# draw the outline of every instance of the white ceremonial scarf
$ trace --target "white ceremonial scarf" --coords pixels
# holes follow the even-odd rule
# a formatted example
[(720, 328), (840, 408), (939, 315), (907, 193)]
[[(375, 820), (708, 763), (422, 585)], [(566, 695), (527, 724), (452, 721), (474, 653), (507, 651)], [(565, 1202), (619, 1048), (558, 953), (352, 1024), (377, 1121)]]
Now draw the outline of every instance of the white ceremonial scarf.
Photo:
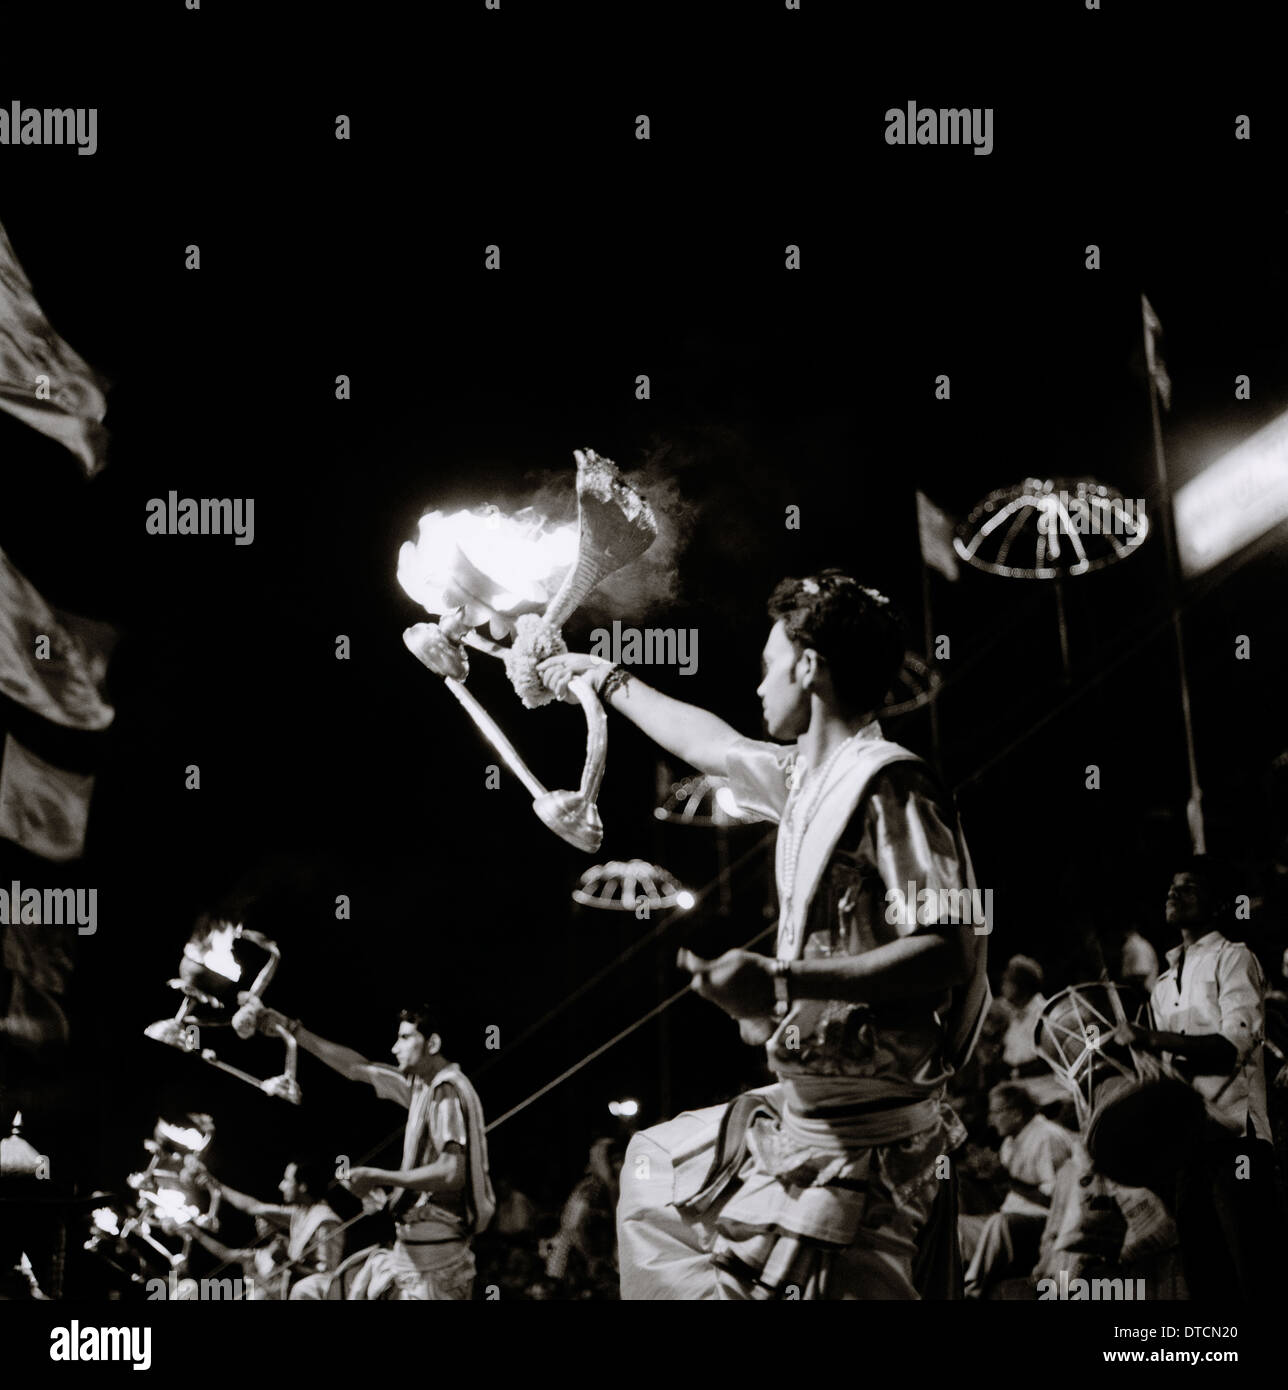
[[(875, 776), (897, 761), (921, 761), (914, 752), (883, 738), (878, 724), (874, 737), (860, 737), (842, 756), (797, 843), (797, 860), (793, 891), (790, 902), (783, 897), (787, 841), (781, 822), (776, 849), (776, 873), (779, 886), (781, 916), (776, 954), (781, 959), (801, 959), (804, 947), (804, 928), (815, 893), (840, 840)], [(977, 950), (971, 979), (954, 990), (951, 1008), (943, 1023), (945, 1031), (945, 1057), (955, 1069), (963, 1065), (973, 1049), (991, 997), (986, 974), (986, 950)], [(954, 838), (960, 854), (965, 887), (977, 887), (969, 854), (954, 807)]]
[(438, 1072), (429, 1084), (431, 1106), (434, 1090), (446, 1083), (452, 1084), (462, 1098), (470, 1141), (466, 1145), (469, 1169), (468, 1178), (472, 1210), (474, 1215), (473, 1234), (479, 1234), (487, 1227), (496, 1209), (496, 1200), (490, 1179), (486, 1142), (486, 1129), (481, 1101), (473, 1086), (456, 1063), (451, 1063)]

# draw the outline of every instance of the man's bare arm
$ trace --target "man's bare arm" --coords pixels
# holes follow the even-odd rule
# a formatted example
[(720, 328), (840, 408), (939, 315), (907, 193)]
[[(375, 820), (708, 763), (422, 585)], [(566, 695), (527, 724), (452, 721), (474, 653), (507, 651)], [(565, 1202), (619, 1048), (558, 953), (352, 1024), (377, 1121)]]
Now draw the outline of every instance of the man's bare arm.
[[(655, 743), (700, 771), (717, 776), (727, 775), (726, 756), (730, 747), (743, 736), (710, 711), (676, 700), (646, 685), (633, 674), (611, 692), (606, 703), (636, 724)], [(572, 676), (580, 673), (598, 692), (612, 666), (586, 654), (568, 653), (543, 662), (539, 671), (553, 692), (562, 697)]]
[(282, 1222), (289, 1221), (291, 1212), (289, 1207), (281, 1204), (267, 1203), (236, 1190), (209, 1174), (208, 1181), (212, 1187), (216, 1191), (235, 1208), (249, 1215)]
[(1235, 1045), (1222, 1034), (1189, 1034), (1143, 1029), (1138, 1038), (1150, 1052), (1167, 1052), (1184, 1060), (1195, 1075), (1227, 1075), (1235, 1072), (1239, 1059)]
[[(972, 967), (971, 950), (963, 933), (971, 929), (951, 926), (940, 933), (921, 933), (896, 940), (859, 956), (796, 960), (786, 966), (791, 997), (801, 999), (821, 998), (876, 1005), (939, 996), (969, 979)], [(677, 963), (694, 974), (692, 988), (736, 1018), (758, 1018), (768, 1015), (776, 1002), (772, 973), (776, 963), (761, 954), (735, 949), (710, 962), (681, 949)]]
[(361, 1053), (316, 1035), (300, 1023), (265, 1005), (257, 997), (251, 996), (243, 1008), (253, 1016), (257, 1029), (268, 1034), (277, 1026), (293, 1032), (300, 1046), (317, 1057), (334, 1070), (348, 1079), (375, 1084), (373, 1073), (375, 1065)]
[(390, 1181), (394, 1185), (418, 1192), (441, 1193), (456, 1193), (464, 1188), (466, 1180), (466, 1156), (459, 1146), (451, 1145), (432, 1163), (415, 1169), (390, 1172)]
[(355, 1194), (361, 1196), (374, 1189), (399, 1187), (418, 1192), (439, 1193), (453, 1193), (463, 1190), (467, 1179), (467, 1167), (465, 1153), (459, 1144), (450, 1143), (433, 1163), (408, 1170), (393, 1170), (364, 1166), (351, 1170), (347, 1184)]
[(793, 997), (839, 1000), (877, 1005), (936, 996), (964, 983), (970, 976), (971, 959), (962, 933), (970, 928), (953, 927), (944, 932), (903, 937), (858, 956), (824, 958), (793, 961), (788, 968), (789, 988)]
[(300, 1046), (317, 1057), (334, 1070), (348, 1079), (374, 1084), (370, 1073), (374, 1063), (357, 1051), (322, 1038), (301, 1025), (296, 1026), (295, 1035)]

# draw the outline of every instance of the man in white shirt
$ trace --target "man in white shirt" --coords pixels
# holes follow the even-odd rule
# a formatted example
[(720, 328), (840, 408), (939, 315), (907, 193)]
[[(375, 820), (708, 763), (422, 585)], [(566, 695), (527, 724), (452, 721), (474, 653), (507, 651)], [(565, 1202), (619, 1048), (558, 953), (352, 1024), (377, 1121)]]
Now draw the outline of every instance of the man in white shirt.
[(999, 1212), (988, 1218), (981, 1229), (965, 1275), (966, 1298), (982, 1298), (993, 1283), (1010, 1274), (1028, 1274), (1037, 1262), (1058, 1173), (1075, 1151), (1076, 1136), (1038, 1113), (1034, 1101), (1022, 1084), (1004, 1082), (993, 1089), (989, 1098), (989, 1122), (1002, 1139), (998, 1156), (1009, 1177), (1009, 1189)]
[(1174, 1205), (1192, 1296), (1265, 1297), (1273, 1280), (1273, 1233), (1279, 1220), (1264, 1071), (1265, 980), (1260, 964), (1246, 945), (1228, 940), (1217, 927), (1229, 899), (1220, 870), (1206, 856), (1195, 856), (1172, 880), (1166, 900), (1166, 920), (1181, 933), (1181, 944), (1167, 952), (1167, 966), (1150, 995), (1155, 1029), (1132, 1028), (1134, 1047), (1161, 1055), (1204, 1097), (1214, 1126), (1181, 1171)]

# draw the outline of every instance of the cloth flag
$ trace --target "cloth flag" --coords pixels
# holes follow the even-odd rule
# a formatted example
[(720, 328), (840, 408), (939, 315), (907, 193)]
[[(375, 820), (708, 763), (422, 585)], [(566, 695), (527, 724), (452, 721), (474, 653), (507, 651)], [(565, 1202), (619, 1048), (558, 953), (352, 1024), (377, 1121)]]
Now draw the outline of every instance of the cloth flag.
[(50, 605), (0, 550), (0, 693), (48, 720), (67, 727), (97, 731), (106, 728), (114, 719), (114, 709), (103, 699), (103, 685), (110, 656), (118, 635), (109, 625), (62, 612)]
[(1144, 327), (1146, 360), (1148, 373), (1158, 392), (1159, 400), (1164, 409), (1171, 409), (1171, 381), (1158, 348), (1158, 342), (1163, 333), (1161, 323), (1146, 296), (1142, 294), (1141, 298)]
[(68, 1040), (70, 1031), (64, 1003), (73, 961), (66, 941), (67, 929), (40, 925), (20, 925), (12, 923), (0, 927), (0, 963), (10, 974), (10, 992), (7, 1014), (0, 1018), (0, 1033), (27, 1047)]
[(32, 853), (55, 862), (65, 862), (82, 856), (94, 779), (93, 774), (77, 774), (47, 763), (18, 742), (11, 734), (6, 734), (0, 773), (0, 834)]
[(53, 330), (36, 300), (30, 283), (3, 228), (0, 224), (0, 408), (67, 447), (81, 462), (89, 477), (103, 467), (108, 434), (101, 423), (107, 410), (103, 387), (90, 366)]
[(957, 580), (959, 573), (957, 559), (953, 546), (954, 525), (948, 515), (939, 508), (922, 492), (917, 491), (916, 496), (919, 538), (922, 556), (925, 563), (951, 581)]

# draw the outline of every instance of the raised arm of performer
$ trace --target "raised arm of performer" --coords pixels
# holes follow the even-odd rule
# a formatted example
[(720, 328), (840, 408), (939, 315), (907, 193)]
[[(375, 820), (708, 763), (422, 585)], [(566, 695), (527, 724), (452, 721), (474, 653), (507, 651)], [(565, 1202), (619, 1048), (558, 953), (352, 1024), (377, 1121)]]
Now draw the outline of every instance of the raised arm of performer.
[(207, 1250), (226, 1263), (239, 1263), (253, 1259), (258, 1252), (257, 1247), (231, 1248), (194, 1224), (183, 1227), (184, 1233), (193, 1237)]
[[(278, 1022), (295, 1036), (300, 1046), (346, 1078), (371, 1085), (380, 1096), (410, 1110), (413, 1076), (432, 1076), (440, 1063), (438, 1036), (424, 1037), (414, 1022), (403, 1020), (392, 1048), (397, 1066), (374, 1062), (353, 1049), (320, 1037), (302, 1025), (261, 1004), (256, 1011), (262, 1028)], [(468, 1181), (467, 1161), (463, 1147), (455, 1143), (447, 1145), (432, 1163), (414, 1168), (391, 1170), (362, 1165), (351, 1169), (345, 1183), (360, 1198), (375, 1188), (399, 1187), (417, 1192), (452, 1193), (462, 1190)]]
[(198, 1181), (221, 1199), (228, 1201), (231, 1205), (249, 1215), (267, 1220), (284, 1227), (290, 1223), (291, 1209), (288, 1205), (264, 1202), (234, 1189), (220, 1180), (203, 1165), (197, 1172)]
[(623, 668), (587, 654), (569, 652), (543, 662), (538, 670), (553, 693), (565, 699), (568, 682), (574, 675), (582, 675), (606, 706), (624, 714), (660, 746), (700, 771), (716, 776), (727, 776), (726, 753), (742, 736), (726, 722), (705, 709), (675, 699), (653, 689)]

